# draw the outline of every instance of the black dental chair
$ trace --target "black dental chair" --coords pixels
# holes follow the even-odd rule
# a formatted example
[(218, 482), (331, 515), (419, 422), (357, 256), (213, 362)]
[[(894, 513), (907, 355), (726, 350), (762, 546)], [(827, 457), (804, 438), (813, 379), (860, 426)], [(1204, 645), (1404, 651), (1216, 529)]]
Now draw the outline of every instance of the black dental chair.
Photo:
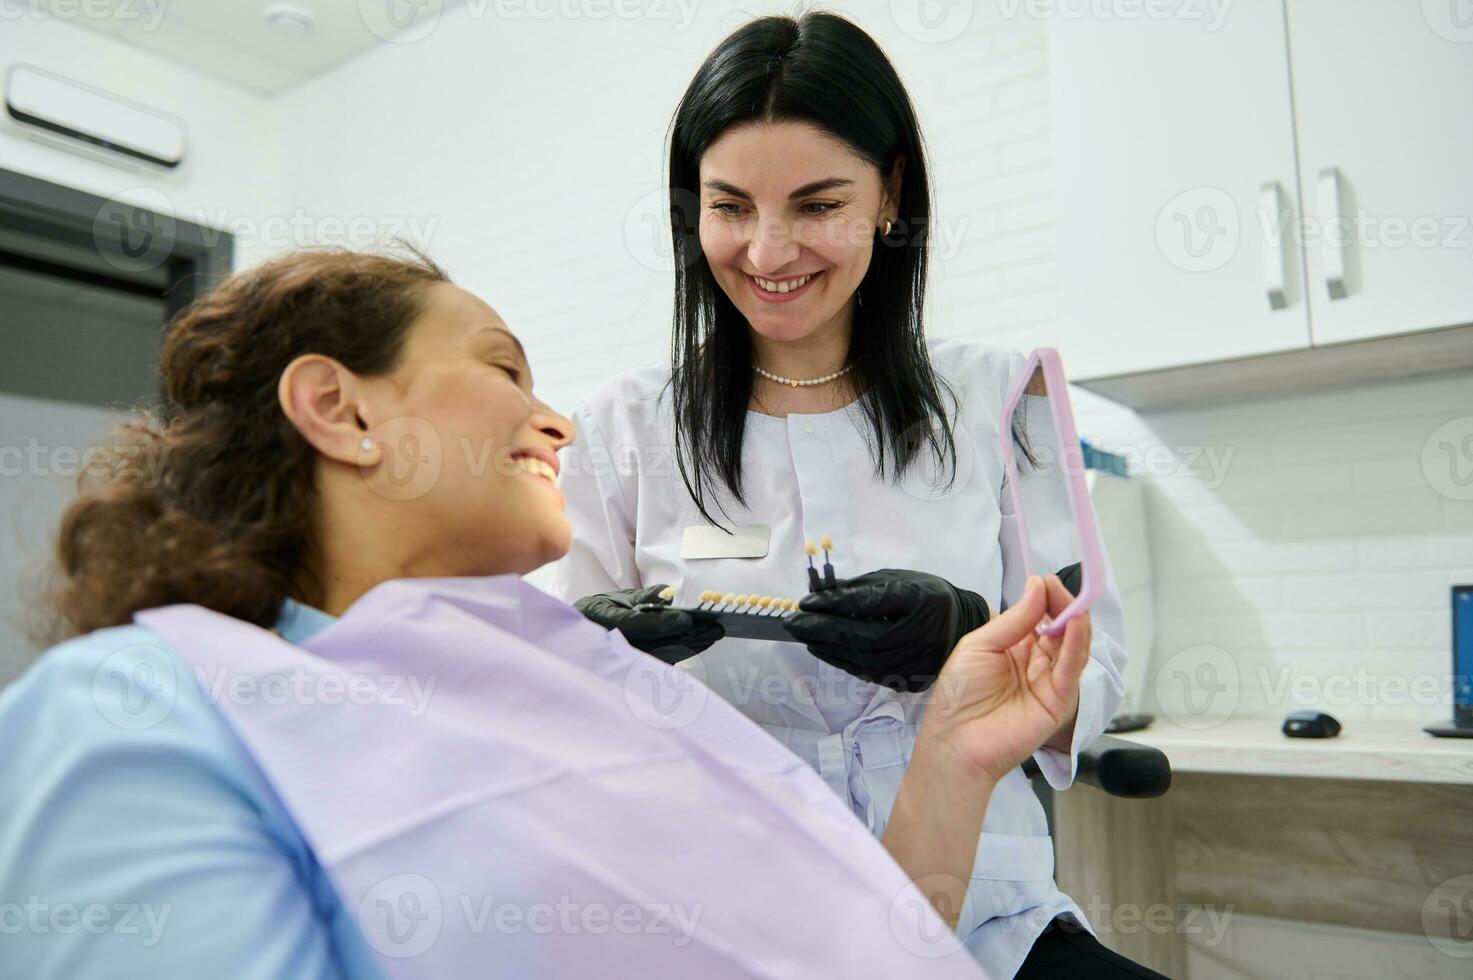
[[(1161, 750), (1109, 735), (1101, 735), (1079, 753), (1076, 780), (1099, 789), (1112, 796), (1125, 798), (1144, 799), (1162, 796), (1170, 787), (1172, 774), (1168, 759)], [(1031, 757), (1021, 766), (1031, 781), (1041, 775), (1036, 762)]]

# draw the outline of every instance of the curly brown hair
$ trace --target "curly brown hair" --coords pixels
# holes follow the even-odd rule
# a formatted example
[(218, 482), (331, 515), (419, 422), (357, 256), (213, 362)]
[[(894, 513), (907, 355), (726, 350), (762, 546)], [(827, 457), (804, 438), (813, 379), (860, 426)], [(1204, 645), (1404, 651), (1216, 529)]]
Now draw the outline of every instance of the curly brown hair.
[(178, 315), (167, 328), (160, 353), (165, 402), (161, 411), (142, 411), (120, 426), (78, 479), (77, 496), (62, 515), (56, 543), (55, 566), (43, 580), (32, 636), (41, 646), (100, 628), (128, 623), (136, 611), (176, 603), (194, 603), (261, 626), (274, 625), (286, 597), (320, 603), (321, 586), (310, 573), (315, 452), (284, 415), (276, 395), (280, 376), (293, 359), (310, 352), (333, 358), (359, 376), (383, 375), (397, 363), (410, 326), (424, 308), (427, 290), (449, 277), (419, 252), (401, 256), (333, 250), (295, 252), (234, 275)]

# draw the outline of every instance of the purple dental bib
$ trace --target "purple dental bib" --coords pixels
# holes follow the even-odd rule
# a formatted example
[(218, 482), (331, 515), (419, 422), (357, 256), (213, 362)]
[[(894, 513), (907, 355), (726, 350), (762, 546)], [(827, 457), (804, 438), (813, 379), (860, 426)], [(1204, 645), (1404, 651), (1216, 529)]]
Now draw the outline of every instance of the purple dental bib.
[(807, 765), (690, 675), (646, 655), (515, 576), (395, 580), (374, 587), (335, 622), (301, 644), (192, 604), (148, 610), (136, 616), (181, 655), (289, 808), (388, 977), (641, 978), (984, 977), (981, 969), (877, 841)]

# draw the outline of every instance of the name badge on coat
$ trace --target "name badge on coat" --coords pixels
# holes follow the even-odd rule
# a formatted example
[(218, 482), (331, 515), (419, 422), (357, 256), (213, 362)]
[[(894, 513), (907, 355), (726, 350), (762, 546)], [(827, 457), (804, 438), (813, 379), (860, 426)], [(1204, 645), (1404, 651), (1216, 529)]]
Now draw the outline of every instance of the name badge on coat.
[(768, 555), (770, 532), (770, 525), (738, 525), (732, 534), (721, 528), (709, 525), (691, 525), (684, 529), (679, 558), (683, 560), (730, 558), (760, 558)]

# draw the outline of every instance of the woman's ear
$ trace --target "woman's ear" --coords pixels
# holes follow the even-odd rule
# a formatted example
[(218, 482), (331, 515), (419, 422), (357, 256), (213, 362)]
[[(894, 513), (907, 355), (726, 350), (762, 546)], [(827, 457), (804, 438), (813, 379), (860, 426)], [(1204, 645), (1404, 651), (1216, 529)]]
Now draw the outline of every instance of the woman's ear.
[(884, 192), (881, 213), (882, 219), (888, 216), (894, 215), (894, 220), (899, 221), (899, 208), (905, 161), (904, 156), (897, 156), (889, 174), (884, 177), (883, 184)]
[(365, 444), (371, 422), (363, 418), (360, 408), (363, 393), (360, 380), (337, 361), (321, 355), (311, 354), (298, 357), (283, 371), (278, 386), (278, 398), (283, 412), (296, 430), (323, 456), (353, 466), (371, 465), (377, 461), (380, 449), (374, 443)]

